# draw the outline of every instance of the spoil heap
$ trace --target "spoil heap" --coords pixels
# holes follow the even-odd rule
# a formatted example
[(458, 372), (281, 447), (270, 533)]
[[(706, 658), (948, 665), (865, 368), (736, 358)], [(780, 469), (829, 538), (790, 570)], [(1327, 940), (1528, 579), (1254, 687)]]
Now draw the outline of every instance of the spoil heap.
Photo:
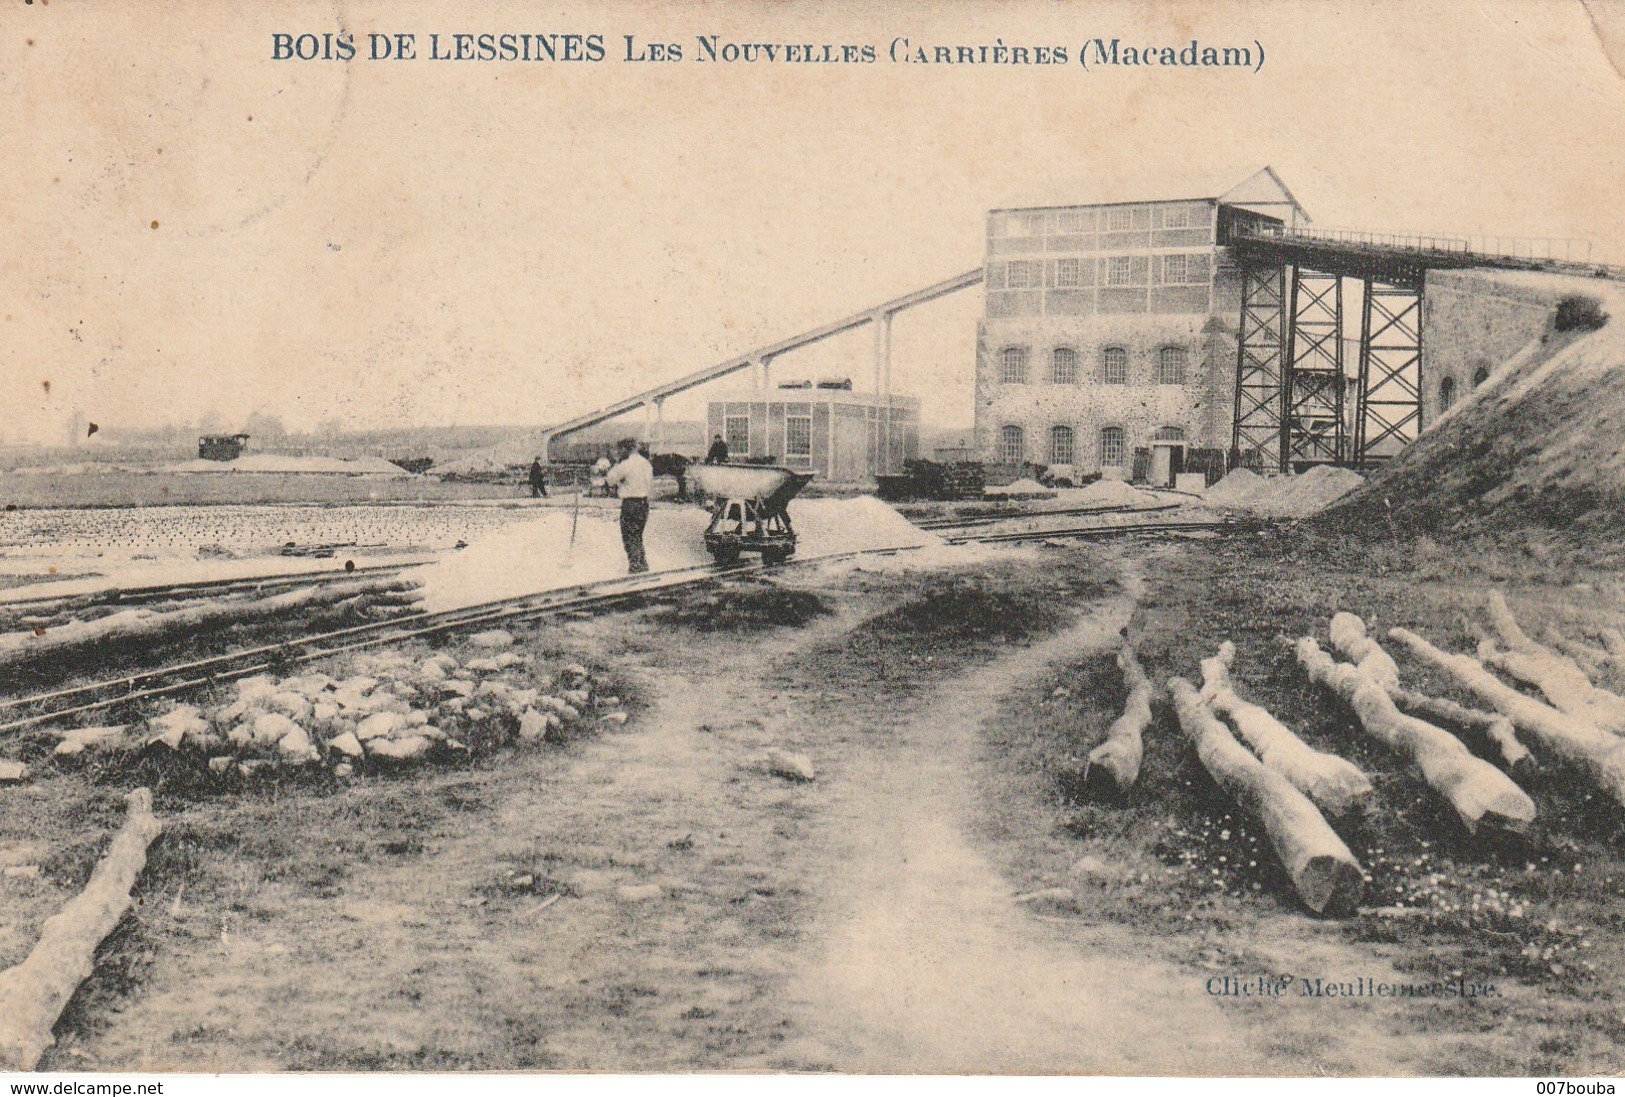
[(1319, 521), (1337, 528), (1369, 527), (1392, 519), (1396, 527), (1437, 536), (1497, 535), (1539, 529), (1598, 563), (1625, 557), (1618, 536), (1625, 531), (1625, 334), (1625, 289), (1613, 282), (1574, 279), (1575, 298), (1590, 298), (1612, 319), (1593, 329), (1586, 322), (1561, 331), (1556, 324), (1540, 342), (1502, 365), (1490, 378), (1345, 502), (1325, 513)]
[(1204, 503), (1229, 509), (1246, 511), (1266, 517), (1285, 518), (1302, 518), (1314, 515), (1361, 485), (1365, 479), (1351, 470), (1329, 466), (1316, 466), (1297, 476), (1262, 477), (1244, 468), (1236, 469), (1212, 487), (1203, 497)]

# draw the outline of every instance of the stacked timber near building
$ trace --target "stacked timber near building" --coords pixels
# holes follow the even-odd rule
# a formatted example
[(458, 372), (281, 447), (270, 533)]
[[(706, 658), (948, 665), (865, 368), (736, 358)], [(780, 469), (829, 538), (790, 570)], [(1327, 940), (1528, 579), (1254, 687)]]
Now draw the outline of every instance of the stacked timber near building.
[(1234, 235), (1265, 225), (1292, 227), (1308, 216), (1273, 170), (1266, 167), (1246, 176), (1188, 183), (1124, 184), (1088, 203), (994, 210), (988, 214), (984, 315), (978, 326), (974, 440), (984, 461), (1013, 470), (1030, 461), (1121, 477), (1129, 475), (1136, 449), (1151, 450), (1150, 466), (1165, 480), (1180, 470), (1188, 449), (1222, 449), (1230, 445), (1241, 275), (1229, 262), (1227, 246)]

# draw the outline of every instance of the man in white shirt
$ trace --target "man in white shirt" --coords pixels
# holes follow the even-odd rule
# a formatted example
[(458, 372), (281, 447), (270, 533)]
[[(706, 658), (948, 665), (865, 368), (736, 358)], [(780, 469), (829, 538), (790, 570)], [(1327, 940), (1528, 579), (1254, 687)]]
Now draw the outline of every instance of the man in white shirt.
[(638, 574), (649, 570), (644, 551), (643, 538), (649, 515), (649, 501), (653, 486), (653, 469), (649, 461), (639, 453), (636, 440), (624, 439), (618, 444), (619, 461), (607, 474), (606, 483), (618, 489), (620, 501), (620, 524), (623, 543), (628, 558), (630, 574)]

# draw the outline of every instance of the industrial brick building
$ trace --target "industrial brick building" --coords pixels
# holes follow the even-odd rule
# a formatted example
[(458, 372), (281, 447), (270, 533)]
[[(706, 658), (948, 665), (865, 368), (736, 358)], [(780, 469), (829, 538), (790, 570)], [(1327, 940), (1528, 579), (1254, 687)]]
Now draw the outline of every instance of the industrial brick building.
[(821, 481), (840, 483), (868, 483), (878, 475), (901, 474), (905, 462), (918, 456), (920, 400), (914, 397), (853, 391), (849, 388), (763, 388), (720, 394), (708, 404), (708, 437), (724, 436), (733, 460), (773, 458), (785, 467), (813, 472)]
[(991, 210), (987, 219), (984, 314), (978, 325), (974, 440), (982, 458), (1012, 478), (1027, 462), (1126, 477), (1137, 449), (1147, 451), (1151, 478), (1165, 482), (1180, 469), (1188, 448), (1223, 449), (1229, 445), (1232, 425), (1241, 278), (1227, 261), (1226, 244), (1236, 233), (1269, 224), (1301, 225), (1308, 216), (1272, 168), (1206, 181), (1116, 185), (1082, 203)]

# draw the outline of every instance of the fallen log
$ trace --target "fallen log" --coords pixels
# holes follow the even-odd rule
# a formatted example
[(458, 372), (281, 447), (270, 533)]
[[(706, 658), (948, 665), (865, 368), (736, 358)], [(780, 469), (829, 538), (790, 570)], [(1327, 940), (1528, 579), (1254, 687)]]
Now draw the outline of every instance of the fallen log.
[(1085, 786), (1108, 778), (1117, 794), (1125, 793), (1136, 783), (1143, 758), (1143, 733), (1152, 720), (1151, 701), (1152, 687), (1132, 648), (1126, 644), (1118, 650), (1117, 662), (1129, 691), (1124, 711), (1109, 727), (1104, 740), (1088, 754), (1084, 775)]
[(1235, 691), (1228, 673), (1236, 655), (1233, 643), (1225, 641), (1218, 656), (1201, 661), (1204, 680), (1200, 695), (1215, 711), (1229, 719), (1241, 739), (1250, 747), (1264, 766), (1280, 774), (1323, 809), (1337, 816), (1362, 808), (1372, 793), (1371, 781), (1357, 766), (1338, 756), (1315, 750), (1258, 704), (1243, 700)]
[(1548, 653), (1524, 650), (1502, 651), (1491, 640), (1483, 640), (1477, 649), (1479, 661), (1537, 689), (1553, 707), (1582, 719), (1607, 732), (1615, 734), (1625, 733), (1625, 699), (1594, 686), (1587, 675), (1572, 660)]
[(147, 850), (162, 828), (152, 813), (151, 793), (145, 787), (128, 794), (126, 820), (91, 876), (86, 888), (45, 924), (39, 941), (24, 962), (0, 973), (0, 1070), (33, 1071), (44, 1052), (55, 1043), (51, 1030), (81, 982), (92, 973), (95, 949), (116, 926), (131, 905), (130, 890), (146, 862)]
[(1217, 784), (1246, 813), (1259, 820), (1304, 905), (1317, 914), (1342, 915), (1354, 912), (1363, 891), (1363, 868), (1311, 801), (1282, 776), (1264, 766), (1237, 741), (1188, 681), (1175, 676), (1168, 685), (1182, 729), (1194, 745), (1201, 763)]
[(1542, 639), (1550, 647), (1572, 660), (1590, 677), (1609, 671), (1615, 663), (1613, 656), (1606, 650), (1566, 636), (1553, 627), (1548, 626), (1542, 633)]
[(1330, 638), (1332, 646), (1357, 666), (1359, 670), (1385, 689), (1398, 686), (1400, 681), (1399, 668), (1385, 650), (1368, 636), (1364, 621), (1356, 615), (1345, 611), (1334, 614), (1330, 624)]
[(1533, 756), (1517, 738), (1513, 724), (1506, 716), (1470, 709), (1448, 700), (1405, 689), (1399, 682), (1397, 665), (1376, 640), (1369, 637), (1364, 621), (1353, 613), (1339, 613), (1333, 617), (1331, 633), (1333, 647), (1370, 676), (1368, 667), (1381, 673), (1378, 680), (1400, 708), (1414, 715), (1447, 722), (1477, 735), (1489, 749), (1500, 755), (1508, 770), (1518, 776), (1530, 775), (1536, 768)]
[(1434, 721), (1442, 721), (1476, 734), (1482, 741), (1482, 745), (1497, 754), (1515, 778), (1528, 778), (1539, 769), (1534, 757), (1525, 745), (1517, 739), (1514, 722), (1505, 715), (1468, 708), (1448, 699), (1435, 697), (1400, 687), (1394, 687), (1388, 691), (1398, 707), (1412, 714)]
[(1542, 651), (1545, 650), (1524, 632), (1511, 612), (1503, 594), (1498, 590), (1491, 590), (1486, 598), (1486, 611), (1490, 622), (1505, 647), (1513, 651)]
[(1594, 784), (1619, 803), (1625, 806), (1625, 740), (1598, 727), (1594, 724), (1529, 697), (1502, 683), (1473, 657), (1446, 653), (1411, 631), (1395, 627), (1388, 635), (1419, 657), (1449, 675), (1459, 685), (1511, 719), (1519, 730), (1532, 734), (1547, 750), (1576, 764)]
[(1494, 643), (1487, 640), (1479, 646), (1479, 660), (1538, 689), (1552, 705), (1561, 710), (1582, 717), (1615, 734), (1625, 733), (1625, 698), (1595, 687), (1587, 673), (1573, 660), (1535, 642), (1520, 627), (1499, 591), (1492, 591), (1487, 599), (1488, 616), (1506, 651), (1498, 650)]
[(171, 611), (126, 610), (91, 621), (81, 621), (48, 630), (0, 635), (0, 667), (99, 643), (136, 640), (151, 641), (225, 623), (254, 621), (308, 608), (321, 607), (358, 596), (385, 595), (411, 588), (412, 580), (393, 578), (316, 585), (250, 601), (226, 601), (201, 604)]
[(1387, 690), (1350, 664), (1335, 662), (1311, 637), (1298, 640), (1295, 649), (1299, 662), (1311, 680), (1339, 695), (1355, 712), (1368, 734), (1411, 760), (1428, 785), (1448, 801), (1470, 834), (1485, 828), (1515, 832), (1528, 831), (1537, 811), (1528, 795), (1496, 767), (1474, 756), (1460, 740), (1434, 725), (1400, 712)]

